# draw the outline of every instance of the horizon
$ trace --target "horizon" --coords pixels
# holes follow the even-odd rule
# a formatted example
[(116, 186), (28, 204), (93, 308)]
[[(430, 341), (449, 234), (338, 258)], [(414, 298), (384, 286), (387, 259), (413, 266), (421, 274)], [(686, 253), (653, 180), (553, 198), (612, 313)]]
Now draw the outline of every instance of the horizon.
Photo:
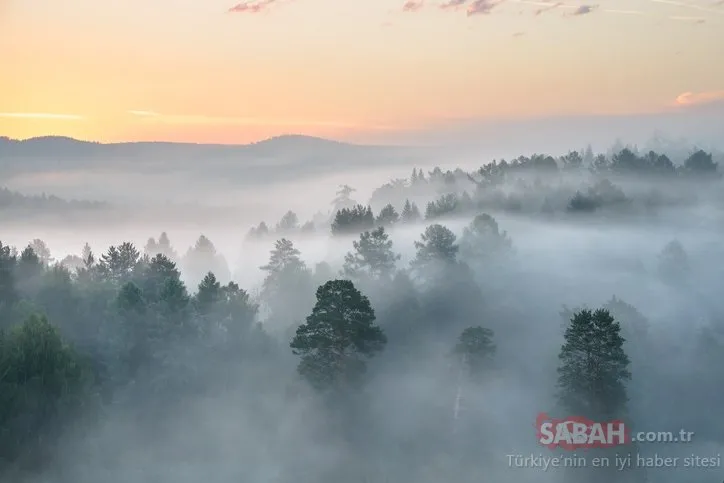
[[(275, 134), (248, 141), (202, 141), (186, 139), (99, 140), (60, 134), (39, 134), (23, 138), (0, 133), (0, 138), (20, 142), (47, 139), (65, 139), (83, 143), (104, 145), (127, 144), (166, 144), (198, 146), (252, 146), (282, 139), (302, 138), (353, 146), (395, 148), (443, 148), (455, 145), (472, 148), (490, 147), (490, 141), (498, 142), (495, 148), (509, 150), (512, 146), (503, 138), (517, 138), (522, 130), (526, 130), (530, 148), (521, 148), (521, 152), (560, 150), (574, 139), (585, 145), (597, 145), (598, 151), (615, 144), (638, 146), (659, 138), (696, 147), (704, 146), (709, 150), (720, 150), (724, 148), (714, 123), (720, 119), (724, 122), (724, 100), (717, 100), (676, 107), (670, 106), (655, 113), (646, 113), (638, 115), (616, 114), (546, 116), (527, 119), (515, 119), (507, 118), (484, 121), (477, 119), (462, 119), (449, 121), (429, 129), (407, 132), (407, 136), (377, 139), (348, 139), (343, 136), (307, 134), (301, 132)], [(583, 138), (575, 133), (588, 133), (589, 138)], [(550, 149), (550, 139), (558, 148)]]

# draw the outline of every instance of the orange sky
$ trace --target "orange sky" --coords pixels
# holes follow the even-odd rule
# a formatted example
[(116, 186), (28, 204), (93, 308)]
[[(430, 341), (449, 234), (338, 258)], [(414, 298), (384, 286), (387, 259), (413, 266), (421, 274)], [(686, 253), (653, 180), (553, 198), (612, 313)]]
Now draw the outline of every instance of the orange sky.
[(228, 13), (233, 3), (217, 0), (128, 0), (110, 5), (92, 1), (0, 0), (0, 49), (4, 69), (0, 81), (0, 135), (21, 138), (52, 134), (102, 141), (141, 140), (242, 143), (279, 134), (300, 133), (339, 138), (362, 138), (384, 131), (406, 130), (454, 118), (509, 118), (576, 113), (632, 113), (657, 111), (673, 104), (724, 98), (724, 4), (706, 0), (607, 0), (590, 10), (584, 3), (555, 4), (522, 0), (502, 0), (486, 14), (467, 15), (465, 9), (444, 9), (431, 1), (415, 12), (403, 12), (404, 1), (270, 0), (258, 13)]

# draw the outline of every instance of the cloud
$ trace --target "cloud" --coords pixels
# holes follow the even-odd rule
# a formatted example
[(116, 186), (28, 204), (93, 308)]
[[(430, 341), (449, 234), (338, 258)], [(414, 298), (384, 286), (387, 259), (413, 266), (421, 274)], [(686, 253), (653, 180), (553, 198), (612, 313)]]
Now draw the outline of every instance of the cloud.
[(455, 9), (460, 7), (467, 3), (468, 0), (449, 0), (444, 3), (440, 5), (440, 8), (445, 9)]
[(591, 13), (599, 7), (596, 5), (582, 5), (578, 7), (570, 14), (573, 16), (579, 16), (589, 14)]
[(32, 119), (58, 120), (67, 121), (76, 121), (85, 119), (84, 116), (69, 114), (46, 113), (8, 112), (0, 112), (0, 118)]
[(421, 9), (424, 5), (424, 1), (422, 0), (409, 0), (404, 3), (402, 10), (405, 12), (415, 12)]
[(691, 92), (685, 92), (676, 97), (675, 104), (681, 106), (685, 106), (703, 104), (724, 100), (724, 90), (720, 90), (716, 91), (711, 91), (695, 93)]
[(232, 7), (227, 11), (230, 13), (258, 13), (268, 8), (272, 4), (277, 0), (258, 0), (256, 1), (246, 1), (239, 3)]
[(561, 8), (568, 9), (574, 9), (578, 8), (574, 5), (567, 4), (563, 2), (555, 2), (535, 0), (508, 0), (517, 3), (539, 7), (539, 8), (534, 11), (534, 15), (537, 16), (549, 11)]
[(596, 5), (574, 5), (561, 2), (531, 1), (533, 0), (517, 0), (517, 3), (521, 3), (540, 7), (533, 14), (537, 16), (549, 11), (559, 9), (569, 9), (573, 11), (566, 15), (577, 16), (589, 14), (599, 7)]
[(524, 36), (525, 34), (525, 32), (516, 32), (511, 35), (515, 38), (518, 38)]
[(533, 14), (537, 16), (548, 11), (556, 9), (565, 5), (561, 2), (553, 3), (541, 2), (539, 2), (544, 4), (545, 5), (538, 9)]
[(481, 0), (475, 0), (468, 6), (467, 11), (467, 16), (470, 16), (482, 14), (488, 14), (495, 7), (501, 3), (501, 1)]
[(690, 22), (698, 24), (702, 24), (706, 22), (706, 18), (704, 17), (679, 16), (670, 16), (669, 19), (679, 21)]

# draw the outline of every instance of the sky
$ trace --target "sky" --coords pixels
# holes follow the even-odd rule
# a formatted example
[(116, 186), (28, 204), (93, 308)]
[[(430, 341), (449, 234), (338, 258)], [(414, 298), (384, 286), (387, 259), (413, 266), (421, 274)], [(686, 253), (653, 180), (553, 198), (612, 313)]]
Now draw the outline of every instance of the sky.
[(514, 0), (451, 0), (447, 3), (411, 0), (264, 0), (242, 3), (220, 0), (125, 0), (121, 2), (0, 0), (0, 136), (23, 139), (36, 136), (59, 135), (104, 142), (150, 140), (241, 144), (283, 134), (304, 134), (359, 141), (459, 120), (529, 119), (549, 116), (656, 113), (724, 99), (724, 0), (601, 0), (597, 3)]

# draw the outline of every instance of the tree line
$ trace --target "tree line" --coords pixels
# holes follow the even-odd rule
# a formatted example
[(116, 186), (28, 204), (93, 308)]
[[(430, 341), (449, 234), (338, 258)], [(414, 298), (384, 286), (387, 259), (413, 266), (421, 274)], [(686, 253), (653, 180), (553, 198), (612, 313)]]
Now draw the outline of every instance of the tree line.
[[(512, 240), (491, 215), (480, 212), (458, 237), (443, 224), (429, 223), (414, 244), (415, 254), (408, 266), (401, 267), (386, 224), (353, 206), (350, 211), (367, 220), (337, 273), (325, 262), (310, 269), (290, 238), (278, 238), (261, 270), (266, 274), (258, 296), (231, 282), (221, 284), (211, 269), (192, 292), (184, 282), (177, 264), (179, 258), (166, 235), (148, 241), (143, 254), (130, 241), (112, 247), (97, 257), (87, 245), (79, 258), (56, 264), (44, 243), (37, 239), (20, 252), (0, 243), (0, 451), (3, 468), (36, 467), (51, 463), (55, 445), (74, 428), (117, 408), (135, 412), (140, 422), (153, 426), (176, 401), (201, 393), (240, 384), (249, 364), (261, 364), (278, 377), (289, 363), (295, 366), (303, 395), (306, 387), (329, 408), (329, 418), (340, 420), (345, 432), (375, 426), (366, 410), (364, 388), (381, 377), (388, 368), (415, 367), (440, 344), (448, 348), (445, 356), (461, 379), (451, 376), (450, 396), (466, 387), (485, 387), (500, 368), (496, 360), (497, 349), (515, 343), (515, 334), (527, 326), (501, 318), (493, 300), (496, 288), (488, 286), (475, 274), (504, 271), (516, 256)], [(643, 344), (645, 323), (634, 308), (615, 298), (603, 309), (565, 309), (558, 381), (558, 410), (597, 419), (627, 414), (627, 386), (632, 374), (625, 341)], [(688, 261), (683, 245), (674, 240), (660, 254), (659, 277), (667, 283), (679, 284), (687, 277)], [(441, 454), (453, 460), (476, 452), (473, 444), (462, 450), (432, 444), (405, 450), (423, 460)], [(195, 261), (213, 268), (217, 255), (203, 236), (190, 253), (206, 254)], [(357, 447), (364, 464), (385, 457), (372, 454), (368, 440)], [(483, 470), (484, 462), (470, 466), (472, 479)], [(368, 478), (367, 468), (351, 478)], [(457, 408), (444, 417), (458, 419)]]
[[(318, 212), (311, 220), (301, 223), (296, 213), (290, 210), (271, 228), (265, 221), (251, 228), (248, 235), (251, 239), (319, 232), (330, 229), (333, 234), (352, 234), (378, 226), (388, 226), (399, 222), (412, 223), (422, 220), (441, 220), (456, 216), (473, 216), (480, 212), (498, 212), (533, 215), (566, 215), (606, 213), (618, 216), (635, 215), (650, 216), (654, 210), (695, 203), (702, 182), (721, 180), (719, 165), (710, 153), (700, 150), (693, 151), (681, 164), (675, 164), (667, 155), (650, 151), (642, 155), (633, 147), (625, 147), (610, 156), (603, 154), (594, 155), (590, 147), (582, 152), (572, 151), (557, 158), (546, 155), (521, 156), (510, 161), (494, 160), (475, 171), (433, 169), (426, 174), (422, 169), (414, 168), (409, 178), (397, 178), (376, 189), (367, 204), (354, 200), (355, 189), (348, 185), (341, 186), (332, 202), (331, 213)], [(633, 185), (629, 194), (620, 184), (634, 180), (644, 183), (645, 189)], [(696, 188), (686, 185), (687, 181), (696, 183)]]

